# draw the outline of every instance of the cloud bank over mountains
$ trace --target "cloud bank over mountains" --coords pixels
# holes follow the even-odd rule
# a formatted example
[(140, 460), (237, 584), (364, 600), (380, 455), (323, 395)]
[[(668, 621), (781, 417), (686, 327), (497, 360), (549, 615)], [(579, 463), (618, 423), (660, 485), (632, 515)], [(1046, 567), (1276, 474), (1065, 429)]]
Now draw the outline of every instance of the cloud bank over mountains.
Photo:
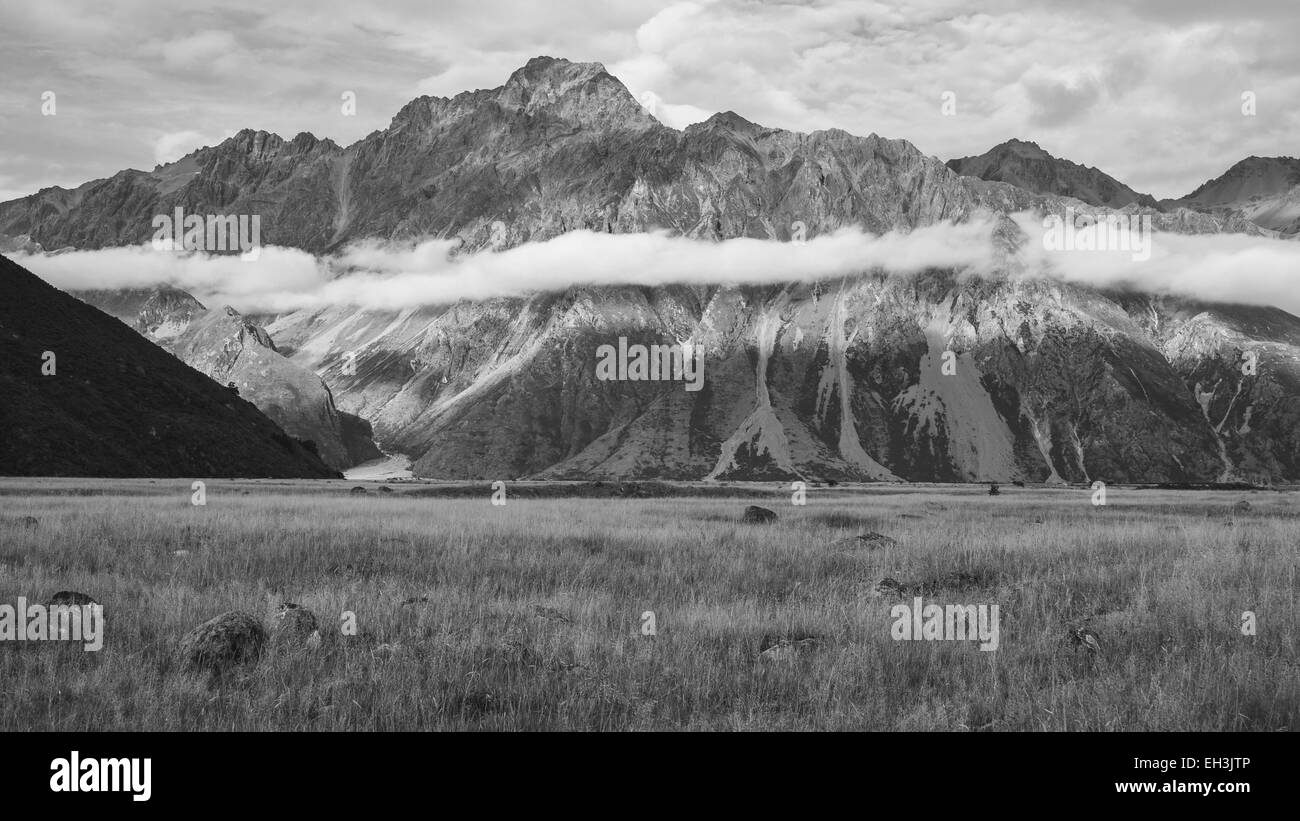
[(416, 242), (363, 241), (332, 257), (316, 257), (300, 250), (274, 246), (263, 247), (257, 261), (243, 261), (236, 255), (159, 251), (147, 245), (44, 255), (15, 254), (16, 261), (63, 289), (140, 288), (166, 284), (189, 291), (206, 304), (229, 304), (244, 312), (277, 312), (342, 305), (391, 310), (590, 286), (755, 285), (821, 280), (868, 274), (907, 276), (929, 269), (953, 269), (971, 276), (1011, 275), (1052, 278), (1097, 287), (1171, 294), (1199, 300), (1272, 306), (1300, 314), (1300, 290), (1294, 287), (1294, 272), (1300, 269), (1300, 243), (1231, 234), (1185, 235), (1160, 232), (1148, 235), (1150, 257), (1143, 259), (1127, 250), (1064, 250), (1043, 239), (1049, 230), (1040, 215), (1019, 212), (1010, 218), (1023, 235), (1012, 253), (993, 216), (876, 235), (849, 227), (799, 243), (742, 238), (711, 242), (657, 233), (618, 234), (578, 231), (500, 251), (459, 252), (459, 240), (432, 239)]

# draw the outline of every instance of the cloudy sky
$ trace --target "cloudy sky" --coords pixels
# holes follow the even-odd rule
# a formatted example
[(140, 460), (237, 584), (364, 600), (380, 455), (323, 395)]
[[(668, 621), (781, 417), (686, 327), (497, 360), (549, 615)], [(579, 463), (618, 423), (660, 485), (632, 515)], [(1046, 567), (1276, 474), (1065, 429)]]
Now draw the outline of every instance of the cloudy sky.
[[(677, 128), (727, 109), (761, 124), (806, 131), (832, 127), (905, 139), (941, 159), (980, 153), (1012, 136), (1034, 141), (1053, 154), (1100, 168), (1140, 191), (1162, 197), (1183, 195), (1246, 156), (1294, 155), (1300, 116), (1300, 4), (1287, 0), (1147, 0), (1132, 4), (1118, 0), (965, 0), (759, 2), (752, 0), (529, 2), (522, 0), (400, 0), (375, 4), (352, 0), (231, 0), (187, 8), (154, 0), (42, 0), (4, 9), (1, 33), (0, 202), (51, 185), (72, 186), (128, 168), (149, 169), (249, 126), (291, 136), (305, 130), (345, 145), (386, 124), (414, 96), (495, 87), (533, 55), (602, 62), (641, 100), (655, 100), (658, 118)], [(341, 94), (356, 94), (356, 116), (342, 116)], [(1242, 94), (1254, 94), (1256, 116), (1242, 115)], [(956, 115), (942, 113), (945, 91), (955, 95)], [(41, 113), (46, 92), (53, 92), (54, 117)]]

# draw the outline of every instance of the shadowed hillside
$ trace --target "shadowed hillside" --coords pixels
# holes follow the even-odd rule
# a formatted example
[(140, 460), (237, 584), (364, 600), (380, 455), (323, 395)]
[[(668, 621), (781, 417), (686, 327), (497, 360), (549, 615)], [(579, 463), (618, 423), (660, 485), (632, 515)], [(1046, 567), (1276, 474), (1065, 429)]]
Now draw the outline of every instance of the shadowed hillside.
[[(337, 475), (316, 456), (237, 395), (184, 364), (115, 319), (54, 288), (10, 260), (0, 256), (0, 402), (0, 473), (10, 475), (257, 477), (325, 478)], [(44, 375), (47, 351), (53, 353), (53, 375)]]

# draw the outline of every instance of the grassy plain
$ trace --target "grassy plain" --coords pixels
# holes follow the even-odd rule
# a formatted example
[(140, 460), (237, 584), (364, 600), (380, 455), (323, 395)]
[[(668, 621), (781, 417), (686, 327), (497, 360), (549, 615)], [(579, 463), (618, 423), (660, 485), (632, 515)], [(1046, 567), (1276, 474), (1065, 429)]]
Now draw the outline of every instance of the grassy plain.
[[(396, 484), (392, 493), (349, 494), (356, 482), (208, 482), (205, 506), (193, 506), (188, 480), (0, 480), (0, 604), (43, 600), (59, 590), (80, 590), (103, 602), (107, 624), (104, 649), (93, 653), (59, 642), (0, 642), (0, 730), (174, 730), (1300, 730), (1299, 593), (1300, 499), (1292, 492), (1167, 491), (1109, 488), (1106, 507), (1093, 506), (1090, 491), (1007, 487), (995, 498), (976, 486), (810, 488), (803, 507), (777, 484), (736, 486), (732, 496), (609, 499), (509, 497), (505, 506), (492, 506), (489, 486), (460, 499), (419, 495), (426, 485)], [(175, 648), (187, 629), (233, 608), (267, 618), (282, 600), (309, 606), (321, 620), (323, 640), (318, 650), (269, 651), (243, 674), (216, 687), (180, 669)], [(894, 641), (890, 608), (913, 597), (876, 590), (886, 575), (937, 604), (999, 604), (1000, 648), (994, 653), (960, 641)], [(774, 660), (759, 653), (763, 636), (816, 637), (814, 645)], [(739, 514), (751, 502), (771, 507), (781, 518), (773, 525), (743, 525)], [(843, 540), (872, 531), (898, 541), (876, 550)], [(1087, 627), (1098, 640), (1097, 653), (1068, 640), (1074, 627)], [(356, 636), (339, 632), (345, 610), (356, 615)], [(657, 636), (642, 636), (644, 612), (654, 611)], [(1257, 616), (1256, 636), (1242, 635), (1243, 612)]]

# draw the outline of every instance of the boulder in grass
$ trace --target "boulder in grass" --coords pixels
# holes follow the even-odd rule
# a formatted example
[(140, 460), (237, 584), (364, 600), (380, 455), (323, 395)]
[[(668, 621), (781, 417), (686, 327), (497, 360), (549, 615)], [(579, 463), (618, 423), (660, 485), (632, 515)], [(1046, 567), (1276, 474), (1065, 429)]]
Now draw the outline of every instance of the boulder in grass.
[(256, 662), (260, 657), (267, 640), (267, 632), (258, 619), (251, 615), (240, 611), (229, 611), (201, 624), (190, 631), (181, 639), (179, 650), (182, 662), (189, 669), (221, 675), (240, 665)]
[(568, 624), (573, 622), (572, 618), (563, 612), (555, 608), (541, 605), (533, 605), (534, 612), (540, 617), (547, 620)]
[(1245, 500), (1240, 500), (1233, 507), (1233, 512), (1236, 514), (1248, 513), (1252, 510), (1252, 506), (1250, 502)]
[(897, 597), (901, 597), (907, 595), (911, 590), (911, 586), (903, 583), (891, 577), (886, 576), (878, 583), (874, 589), (876, 593), (882, 596)]
[(841, 540), (834, 544), (850, 548), (865, 548), (871, 550), (887, 548), (895, 548), (899, 545), (896, 539), (873, 532), (867, 533)]
[(351, 494), (356, 495), (361, 495), (367, 493), (367, 489), (363, 486), (354, 486), (350, 491)]
[(78, 606), (95, 605), (100, 604), (94, 598), (86, 594), (75, 591), (58, 591), (46, 602), (46, 606), (57, 606), (61, 605), (72, 606)]
[(782, 637), (769, 634), (765, 634), (760, 641), (759, 650), (760, 658), (766, 661), (791, 661), (802, 653), (816, 649), (822, 644), (822, 640), (815, 636), (800, 636)]
[(319, 628), (317, 618), (311, 610), (299, 604), (285, 602), (278, 607), (274, 616), (271, 637), (277, 645), (307, 646), (314, 635), (319, 643)]
[[(93, 607), (97, 609), (102, 619), (102, 607), (92, 596), (76, 591), (58, 591), (45, 604), (47, 608), (55, 608), (59, 607), (78, 608)], [(74, 617), (82, 626), (81, 630), (86, 630), (87, 619), (97, 618), (91, 614), (95, 611), (80, 611), (77, 616), (59, 620), (58, 638), (66, 640), (69, 636)]]
[(1081, 651), (1091, 658), (1095, 658), (1102, 650), (1096, 633), (1090, 628), (1079, 626), (1071, 626), (1067, 635), (1070, 644), (1077, 650)]
[(768, 508), (752, 505), (745, 508), (743, 519), (744, 523), (759, 524), (766, 524), (775, 522), (778, 518), (776, 513)]

